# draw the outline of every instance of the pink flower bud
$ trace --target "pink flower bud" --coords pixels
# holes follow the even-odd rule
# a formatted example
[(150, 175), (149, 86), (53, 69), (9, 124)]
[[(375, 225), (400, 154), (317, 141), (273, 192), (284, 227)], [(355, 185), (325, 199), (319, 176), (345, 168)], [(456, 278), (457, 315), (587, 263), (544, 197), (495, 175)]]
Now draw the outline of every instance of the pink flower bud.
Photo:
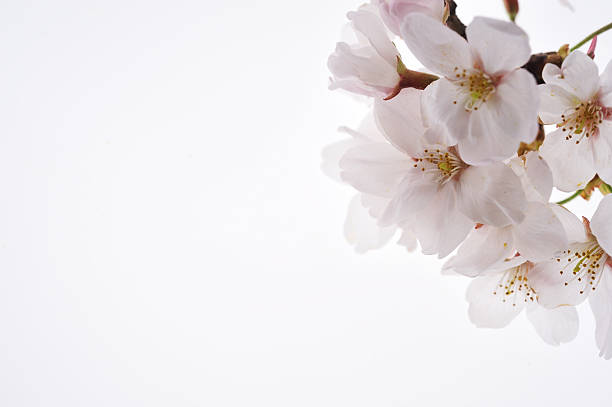
[(511, 21), (515, 21), (516, 15), (518, 14), (519, 10), (519, 5), (518, 0), (504, 0), (504, 4), (507, 12)]
[(448, 16), (448, 5), (445, 0), (374, 0), (373, 3), (377, 5), (379, 9), (382, 18), (390, 31), (400, 36), (400, 26), (406, 15), (413, 13), (422, 13), (444, 22)]

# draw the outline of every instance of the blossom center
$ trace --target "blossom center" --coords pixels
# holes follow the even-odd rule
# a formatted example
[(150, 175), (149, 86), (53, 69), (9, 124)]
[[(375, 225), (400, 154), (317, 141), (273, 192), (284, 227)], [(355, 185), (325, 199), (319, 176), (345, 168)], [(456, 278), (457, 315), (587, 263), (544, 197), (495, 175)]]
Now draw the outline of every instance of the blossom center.
[(530, 285), (528, 279), (528, 274), (531, 264), (527, 262), (508, 270), (503, 273), (493, 293), (496, 296), (500, 298), (502, 302), (511, 302), (513, 307), (522, 300), (524, 302), (533, 301), (537, 300), (537, 295), (535, 290)]
[(461, 170), (468, 166), (453, 152), (448, 149), (434, 146), (430, 147), (424, 149), (422, 154), (414, 158), (416, 162), (413, 167), (420, 169), (423, 173), (432, 177), (434, 181), (441, 185), (445, 184), (459, 174)]
[(601, 124), (604, 118), (604, 109), (595, 101), (590, 101), (586, 102), (582, 102), (578, 105), (565, 111), (561, 116), (561, 122), (556, 126), (566, 133), (565, 140), (575, 140), (575, 144), (579, 144), (581, 140), (597, 134), (599, 124)]
[(578, 285), (580, 294), (584, 294), (585, 290), (589, 287), (593, 290), (595, 290), (601, 278), (602, 274), (608, 255), (594, 239), (584, 243), (572, 245), (568, 250), (563, 251), (561, 256), (557, 257), (556, 260), (562, 267), (558, 273), (567, 278), (563, 285), (567, 286), (572, 283)]
[[(460, 93), (465, 101), (464, 105), (465, 111), (473, 111), (478, 110), (480, 106), (488, 100), (495, 91), (495, 83), (491, 77), (478, 69), (471, 70), (461, 69), (458, 67), (454, 67), (454, 78), (450, 79), (460, 88)], [(457, 104), (456, 100), (452, 103)]]

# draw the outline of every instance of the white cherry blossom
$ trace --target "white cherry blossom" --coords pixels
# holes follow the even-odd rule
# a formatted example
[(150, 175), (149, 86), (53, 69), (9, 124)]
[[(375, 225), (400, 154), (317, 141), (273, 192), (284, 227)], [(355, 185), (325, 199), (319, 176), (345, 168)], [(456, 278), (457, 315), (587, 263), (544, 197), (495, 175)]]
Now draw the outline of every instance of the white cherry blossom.
[(520, 256), (516, 256), (499, 265), (499, 269), (491, 269), (488, 273), (473, 279), (468, 288), (466, 298), (469, 303), (468, 314), (471, 320), (476, 326), (484, 328), (501, 328), (506, 326), (525, 309), (528, 318), (542, 339), (549, 344), (554, 345), (570, 341), (576, 337), (578, 328), (578, 317), (575, 307), (567, 306), (548, 310), (537, 303), (538, 294), (530, 282), (530, 276), (534, 265)]
[(464, 243), (459, 248), (458, 253), (446, 262), (443, 269), (472, 277), (484, 274), (497, 267), (518, 252), (522, 258), (533, 262), (548, 259), (567, 245), (568, 223), (566, 219), (572, 216), (563, 208), (548, 202), (552, 189), (552, 176), (548, 167), (535, 151), (510, 161), (510, 166), (519, 178), (528, 201), (525, 212), (525, 217), (522, 222), (501, 227), (490, 225), (479, 225), (471, 231)]
[(381, 219), (383, 225), (401, 224), (409, 226), (416, 236), (425, 254), (438, 254), (440, 258), (446, 256), (459, 245), (475, 224), (479, 222), (502, 227), (523, 221), (526, 202), (520, 180), (509, 167), (502, 163), (496, 163), (484, 166), (475, 166), (465, 163), (443, 128), (439, 126), (427, 127), (423, 125), (419, 107), (421, 91), (413, 89), (403, 89), (399, 95), (389, 101), (377, 100), (374, 107), (375, 116), (380, 128), (385, 136), (395, 148), (393, 152), (385, 148), (352, 148), (341, 162), (343, 179), (362, 192), (381, 195), (386, 192), (390, 201)]
[[(354, 248), (356, 252), (361, 253), (380, 248), (389, 242), (397, 233), (398, 228), (394, 225), (382, 227), (378, 225), (378, 221), (387, 205), (390, 199), (372, 194), (362, 193), (357, 193), (350, 202), (344, 225), (344, 234), (346, 239)], [(357, 132), (344, 126), (339, 130), (350, 137), (327, 146), (323, 151), (322, 171), (334, 180), (342, 182), (340, 174), (341, 170), (339, 165), (340, 161), (351, 148), (363, 146), (367, 148), (381, 144), (390, 147), (385, 138), (381, 135), (374, 122), (372, 115), (368, 115), (362, 122)], [(403, 246), (409, 251), (414, 251), (416, 247), (416, 240), (409, 230), (403, 227), (398, 244)]]
[(400, 26), (406, 16), (411, 13), (423, 13), (441, 22), (445, 22), (448, 16), (449, 7), (445, 0), (375, 0), (372, 2), (378, 6), (381, 17), (391, 32), (400, 36)]
[(357, 40), (354, 44), (342, 42), (337, 43), (335, 51), (328, 57), (328, 67), (333, 76), (329, 89), (342, 89), (354, 93), (374, 97), (385, 97), (393, 91), (400, 79), (397, 69), (397, 60), (399, 54), (390, 37), (389, 33), (379, 15), (376, 7), (372, 5), (364, 5), (357, 10), (348, 13), (348, 17)]
[(543, 79), (547, 83), (539, 86), (541, 98), (540, 117), (545, 124), (555, 124), (557, 129), (547, 135), (540, 151), (552, 169), (556, 187), (564, 191), (572, 191), (583, 188), (596, 172), (606, 183), (612, 183), (612, 108), (612, 63), (608, 65), (600, 78), (596, 63), (587, 55), (579, 51), (574, 51), (564, 61), (561, 68), (548, 63), (543, 70)]
[(516, 151), (521, 141), (531, 142), (537, 136), (537, 115), (539, 99), (535, 80), (530, 73), (520, 67), (528, 61), (530, 54), (528, 38), (524, 31), (512, 23), (477, 16), (466, 29), (467, 41), (438, 21), (424, 14), (414, 13), (406, 16), (401, 28), (402, 36), (413, 53), (425, 67), (443, 76), (425, 89), (424, 104), (430, 105), (424, 119), (428, 122), (442, 122), (456, 141), (463, 160), (471, 164), (483, 164), (502, 160), (511, 157)]

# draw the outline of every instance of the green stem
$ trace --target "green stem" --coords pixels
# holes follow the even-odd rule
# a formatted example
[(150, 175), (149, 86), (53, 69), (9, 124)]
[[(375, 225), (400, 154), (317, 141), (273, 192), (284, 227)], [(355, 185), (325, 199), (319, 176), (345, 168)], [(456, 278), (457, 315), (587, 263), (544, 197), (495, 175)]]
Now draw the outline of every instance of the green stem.
[(568, 197), (560, 201), (556, 202), (556, 204), (561, 205), (563, 205), (569, 202), (581, 194), (583, 190), (581, 189), (582, 190), (577, 190), (575, 193)]
[(612, 29), (612, 23), (610, 23), (592, 33), (570, 49), (570, 52), (576, 50), (589, 41), (593, 39), (592, 38), (609, 30)]

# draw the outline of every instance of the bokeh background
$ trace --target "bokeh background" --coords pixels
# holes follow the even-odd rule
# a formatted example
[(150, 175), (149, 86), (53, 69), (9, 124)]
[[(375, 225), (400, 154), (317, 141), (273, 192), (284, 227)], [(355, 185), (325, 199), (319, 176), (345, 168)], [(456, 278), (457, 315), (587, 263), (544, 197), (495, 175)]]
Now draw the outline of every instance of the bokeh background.
[[(353, 407), (572, 405), (607, 406), (612, 400), (612, 361), (599, 360), (594, 340), (594, 323), (587, 305), (581, 308), (581, 330), (575, 342), (555, 349), (543, 343), (522, 315), (504, 330), (480, 330), (469, 323), (464, 293), (468, 279), (440, 276), (441, 261), (391, 245), (379, 251), (358, 256), (343, 239), (342, 226), (352, 191), (326, 178), (320, 170), (320, 149), (343, 137), (335, 131), (339, 125), (357, 126), (368, 107), (342, 93), (327, 91), (326, 59), (341, 36), (346, 12), (359, 6), (359, 0), (291, 1), (27, 0), (0, 3), (0, 129), (0, 406), (182, 406)], [(612, 3), (599, 0), (574, 0), (575, 13), (553, 0), (523, 0), (517, 22), (530, 34), (533, 51), (557, 50), (562, 43), (574, 43), (611, 20)], [(460, 17), (468, 24), (475, 14), (506, 18), (501, 0), (458, 0)], [(612, 56), (612, 32), (600, 37), (596, 60), (602, 69)], [(570, 207), (588, 216), (595, 205), (578, 202)]]

